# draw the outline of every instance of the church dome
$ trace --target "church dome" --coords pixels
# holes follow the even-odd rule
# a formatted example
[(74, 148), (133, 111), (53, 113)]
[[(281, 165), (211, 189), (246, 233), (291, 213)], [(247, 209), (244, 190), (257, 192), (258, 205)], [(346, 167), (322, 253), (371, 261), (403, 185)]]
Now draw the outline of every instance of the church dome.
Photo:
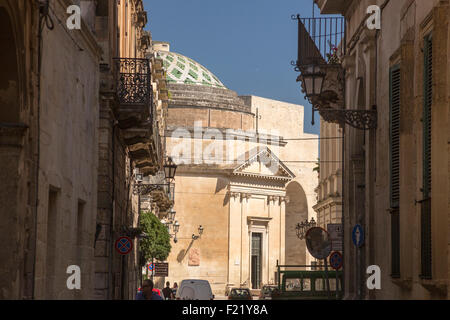
[(165, 51), (156, 51), (156, 57), (162, 59), (165, 71), (166, 71), (166, 80), (168, 84), (174, 83), (178, 84), (199, 85), (226, 89), (223, 83), (211, 72), (206, 68), (197, 62), (187, 57), (177, 53)]

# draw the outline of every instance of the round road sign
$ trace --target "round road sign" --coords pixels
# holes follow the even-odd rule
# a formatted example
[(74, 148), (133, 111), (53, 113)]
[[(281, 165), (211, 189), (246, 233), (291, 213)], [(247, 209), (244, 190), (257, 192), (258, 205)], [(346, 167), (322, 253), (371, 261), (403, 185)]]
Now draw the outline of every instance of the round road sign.
[(115, 247), (118, 253), (124, 255), (126, 255), (131, 252), (133, 248), (133, 244), (132, 240), (129, 237), (123, 236), (117, 239), (115, 243)]
[(343, 258), (341, 253), (336, 251), (331, 254), (329, 259), (330, 265), (333, 269), (338, 270), (342, 267), (343, 262)]
[(328, 257), (331, 251), (331, 243), (328, 232), (322, 228), (319, 227), (315, 227), (308, 230), (306, 234), (306, 243), (308, 250), (313, 257), (317, 259), (324, 259)]
[(153, 271), (154, 267), (153, 263), (150, 263), (148, 266), (148, 270), (151, 271)]

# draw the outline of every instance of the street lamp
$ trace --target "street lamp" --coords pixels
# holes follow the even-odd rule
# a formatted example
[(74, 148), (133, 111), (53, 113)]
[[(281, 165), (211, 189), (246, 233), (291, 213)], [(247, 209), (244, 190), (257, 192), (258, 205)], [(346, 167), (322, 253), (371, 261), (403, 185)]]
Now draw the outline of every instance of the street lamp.
[(173, 226), (173, 230), (175, 234), (178, 233), (180, 225), (177, 220), (176, 222), (175, 220), (175, 222)]
[[(180, 226), (181, 225), (177, 222), (179, 221), (175, 221), (175, 223), (173, 225), (174, 239), (174, 243), (177, 243), (178, 241), (177, 236), (176, 236), (179, 230)], [(172, 238), (172, 235), (171, 236)]]
[(173, 221), (175, 217), (176, 213), (176, 211), (172, 209), (171, 209), (168, 214), (168, 216), (169, 220)]
[(164, 167), (165, 178), (168, 184), (170, 185), (170, 182), (172, 182), (175, 176), (177, 166), (173, 161), (171, 157), (168, 157), (168, 159), (166, 163), (165, 163), (163, 167)]
[(305, 70), (301, 74), (305, 88), (306, 97), (310, 98), (315, 96), (319, 96), (322, 92), (323, 85), (325, 77), (325, 73), (321, 72), (317, 65), (311, 65), (305, 66)]
[(307, 219), (303, 222), (299, 223), (297, 223), (296, 228), (296, 234), (299, 239), (302, 240), (304, 239), (306, 234), (308, 230), (316, 226), (316, 222), (313, 217), (309, 223)]
[(192, 239), (195, 240), (199, 239), (201, 236), (203, 232), (204, 228), (203, 229), (202, 225), (199, 225), (198, 230), (199, 235), (197, 236), (194, 234), (192, 234)]
[[(172, 160), (173, 159), (169, 157), (163, 167), (164, 171), (164, 177), (167, 183), (143, 183), (143, 179), (142, 175), (137, 176), (133, 188), (133, 193), (136, 194), (143, 195), (148, 194), (153, 191), (159, 189), (163, 187), (168, 187), (167, 191), (169, 198), (172, 191), (174, 194), (174, 188), (171, 188), (171, 182), (174, 180), (177, 166)], [(163, 173), (160, 172), (161, 176)]]

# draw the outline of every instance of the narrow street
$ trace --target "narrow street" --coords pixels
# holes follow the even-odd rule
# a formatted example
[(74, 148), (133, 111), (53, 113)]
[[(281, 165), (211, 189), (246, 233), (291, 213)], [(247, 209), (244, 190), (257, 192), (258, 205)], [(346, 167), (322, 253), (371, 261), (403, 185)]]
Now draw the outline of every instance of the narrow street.
[(450, 25), (449, 0), (297, 0), (277, 2), (269, 0), (236, 1), (64, 0), (0, 0), (0, 243), (0, 300), (164, 300), (237, 301), (262, 306), (276, 305), (278, 300), (448, 300), (450, 296)]

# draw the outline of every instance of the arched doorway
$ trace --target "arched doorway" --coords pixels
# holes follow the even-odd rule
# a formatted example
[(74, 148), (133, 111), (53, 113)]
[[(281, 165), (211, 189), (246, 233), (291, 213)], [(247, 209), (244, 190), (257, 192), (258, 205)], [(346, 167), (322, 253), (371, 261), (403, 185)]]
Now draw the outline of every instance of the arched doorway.
[(307, 219), (308, 217), (308, 208), (306, 195), (301, 185), (298, 182), (294, 181), (289, 183), (286, 189), (286, 195), (288, 199), (285, 211), (285, 263), (288, 265), (302, 265), (306, 264), (306, 246), (305, 242), (297, 237), (295, 228), (298, 223)]

